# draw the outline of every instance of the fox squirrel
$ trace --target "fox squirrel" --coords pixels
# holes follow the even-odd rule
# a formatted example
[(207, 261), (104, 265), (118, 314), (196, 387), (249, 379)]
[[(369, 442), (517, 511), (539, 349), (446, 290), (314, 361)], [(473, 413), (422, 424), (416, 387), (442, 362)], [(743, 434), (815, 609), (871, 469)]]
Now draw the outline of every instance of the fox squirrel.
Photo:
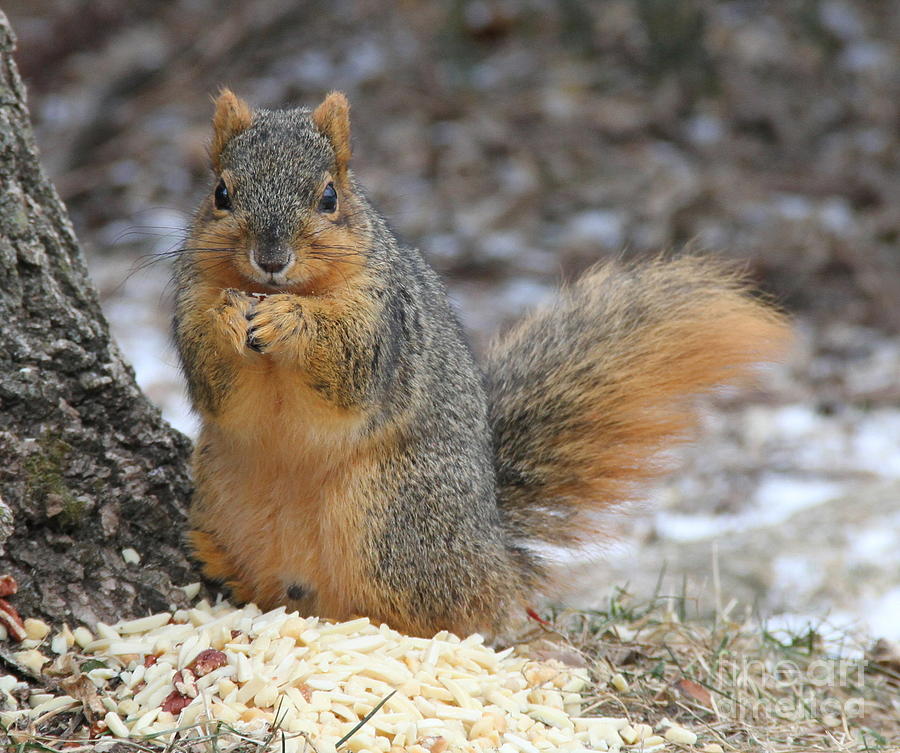
[(228, 582), (237, 598), (341, 620), (360, 613), (412, 634), (428, 635), (440, 630), (497, 634), (540, 593), (555, 587), (540, 545), (571, 546), (600, 537), (595, 514), (635, 496), (636, 486), (662, 472), (659, 452), (687, 435), (696, 421), (691, 398), (747, 376), (755, 362), (779, 357), (789, 337), (782, 315), (752, 297), (743, 279), (715, 260), (692, 256), (632, 265), (614, 261), (591, 270), (550, 304), (527, 317), (492, 347), (482, 371), (476, 366), (441, 282), (416, 249), (401, 244), (369, 203), (350, 169), (349, 106), (344, 95), (333, 91), (315, 110), (255, 111), (226, 89), (216, 99), (210, 155), (216, 183), (197, 211), (176, 265), (175, 339), (194, 408), (203, 421), (195, 452), (190, 542), (208, 577)]

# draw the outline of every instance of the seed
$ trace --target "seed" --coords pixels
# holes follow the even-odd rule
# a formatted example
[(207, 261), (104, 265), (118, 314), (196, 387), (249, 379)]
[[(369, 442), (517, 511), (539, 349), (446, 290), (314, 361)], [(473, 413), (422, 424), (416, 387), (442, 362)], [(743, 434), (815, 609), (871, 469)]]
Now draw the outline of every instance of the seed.
[(113, 637), (118, 638), (120, 634), (131, 634), (150, 631), (156, 628), (167, 624), (171, 617), (171, 613), (165, 612), (120, 623), (114, 626), (118, 634)]
[(693, 745), (697, 742), (697, 735), (694, 733), (681, 727), (673, 725), (666, 730), (665, 735), (665, 739), (671, 742), (680, 744)]
[(627, 725), (619, 730), (619, 735), (625, 743), (630, 745), (635, 743), (639, 739), (635, 730), (631, 725)]
[(629, 687), (627, 680), (619, 673), (615, 673), (610, 679), (611, 684), (613, 685), (615, 689), (621, 692), (627, 691)]
[(26, 618), (24, 621), (25, 632), (28, 638), (34, 640), (41, 641), (50, 633), (50, 626), (46, 623), (39, 619), (31, 618)]
[(13, 652), (13, 658), (27, 668), (35, 675), (39, 675), (43, 666), (50, 660), (40, 652), (35, 649), (24, 650), (26, 651)]
[(126, 726), (117, 713), (110, 711), (105, 715), (104, 719), (109, 730), (115, 737), (127, 739), (130, 735), (128, 728)]
[(94, 640), (92, 633), (86, 628), (82, 626), (78, 626), (73, 632), (74, 641), (83, 649)]

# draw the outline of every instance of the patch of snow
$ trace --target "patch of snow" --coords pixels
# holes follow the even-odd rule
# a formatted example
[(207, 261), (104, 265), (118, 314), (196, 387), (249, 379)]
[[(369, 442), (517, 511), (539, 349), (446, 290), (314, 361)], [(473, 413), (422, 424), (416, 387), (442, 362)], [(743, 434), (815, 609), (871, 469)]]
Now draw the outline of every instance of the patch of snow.
[(818, 210), (818, 218), (825, 228), (836, 235), (847, 236), (851, 234), (857, 226), (853, 210), (846, 200), (837, 198), (832, 198), (825, 201)]
[(697, 515), (661, 512), (656, 517), (656, 531), (661, 537), (682, 542), (702, 540), (732, 532), (777, 525), (784, 522), (797, 512), (822, 504), (838, 496), (844, 490), (844, 485), (836, 482), (773, 473), (765, 475), (757, 488), (751, 505), (741, 512), (728, 515)]
[(192, 412), (190, 403), (185, 392), (183, 390), (170, 395), (162, 406), (163, 418), (174, 428), (192, 439), (196, 439), (200, 429), (198, 417)]
[(373, 80), (381, 74), (387, 64), (383, 49), (373, 41), (368, 39), (361, 39), (359, 44), (355, 45), (344, 66), (342, 72), (351, 82), (358, 83)]
[(860, 40), (849, 45), (839, 59), (841, 67), (854, 72), (863, 72), (883, 70), (889, 70), (892, 63), (892, 55), (890, 50), (884, 45), (878, 42), (869, 40)]
[(881, 565), (888, 559), (896, 559), (900, 564), (900, 513), (891, 519), (883, 521), (878, 527), (868, 527), (854, 532), (849, 538), (847, 555), (850, 561), (856, 563), (871, 563)]
[(856, 639), (865, 635), (867, 626), (860, 620), (858, 615), (833, 612), (826, 618), (807, 614), (786, 612), (770, 616), (763, 622), (767, 632), (779, 640), (788, 642), (812, 629), (822, 641), (825, 651), (845, 659), (852, 660), (863, 659), (865, 645)]
[(774, 200), (775, 207), (778, 212), (784, 219), (792, 221), (801, 221), (808, 220), (813, 212), (813, 204), (807, 197), (795, 194), (777, 194)]
[(655, 524), (657, 535), (663, 538), (681, 542), (694, 541), (712, 538), (723, 533), (727, 530), (722, 516), (695, 514), (686, 514), (661, 512), (656, 515)]
[(772, 424), (772, 430), (784, 439), (794, 439), (806, 436), (819, 429), (822, 423), (822, 417), (808, 404), (793, 404), (781, 407), (776, 410), (765, 409), (770, 415), (770, 420)]
[(857, 9), (852, 4), (835, 0), (821, 4), (819, 11), (820, 20), (826, 28), (841, 39), (848, 40), (861, 37), (865, 32), (865, 27)]
[(699, 145), (710, 145), (718, 143), (722, 140), (724, 133), (724, 126), (721, 119), (715, 116), (707, 114), (700, 114), (687, 121), (687, 137), (693, 143)]
[(862, 416), (850, 441), (850, 445), (856, 465), (861, 469), (867, 470), (886, 478), (900, 478), (900, 410), (880, 410)]
[(549, 299), (552, 294), (552, 290), (548, 285), (525, 278), (513, 280), (501, 287), (500, 296), (505, 309), (516, 312), (531, 308)]
[(566, 224), (564, 235), (566, 242), (575, 245), (590, 245), (594, 244), (610, 249), (618, 249), (623, 245), (625, 234), (625, 214), (619, 210), (603, 209), (596, 209), (579, 213), (573, 216)]
[(814, 591), (824, 578), (824, 572), (814, 564), (809, 557), (801, 555), (779, 555), (772, 561), (773, 583), (774, 588), (783, 593)]
[(863, 605), (863, 618), (871, 633), (876, 637), (881, 637), (896, 641), (900, 639), (900, 584)]
[(500, 262), (508, 262), (522, 255), (524, 249), (527, 245), (520, 233), (513, 231), (495, 231), (486, 235), (482, 242), (482, 250), (484, 255)]
[(839, 495), (844, 486), (836, 482), (796, 477), (786, 474), (772, 474), (764, 475), (756, 491), (755, 500), (757, 507), (757, 516), (751, 513), (750, 517), (758, 517), (759, 521), (758, 525), (774, 525), (782, 523), (798, 511), (819, 505)]

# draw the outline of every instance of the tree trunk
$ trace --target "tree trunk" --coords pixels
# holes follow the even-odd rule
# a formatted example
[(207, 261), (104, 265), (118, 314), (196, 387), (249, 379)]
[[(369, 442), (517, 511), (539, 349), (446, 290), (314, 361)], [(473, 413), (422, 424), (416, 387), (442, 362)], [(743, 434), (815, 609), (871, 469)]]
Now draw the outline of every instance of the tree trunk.
[[(23, 615), (89, 623), (164, 609), (184, 596), (175, 586), (199, 579), (182, 543), (190, 484), (187, 472), (189, 440), (170, 428), (137, 388), (132, 369), (125, 364), (110, 335), (63, 204), (40, 167), (27, 112), (23, 87), (12, 58), (14, 37), (4, 13), (0, 15), (0, 329), (0, 575), (11, 574), (18, 580), (19, 592), (11, 601)], [(140, 554), (140, 564), (126, 562), (121, 552), (130, 547)]]

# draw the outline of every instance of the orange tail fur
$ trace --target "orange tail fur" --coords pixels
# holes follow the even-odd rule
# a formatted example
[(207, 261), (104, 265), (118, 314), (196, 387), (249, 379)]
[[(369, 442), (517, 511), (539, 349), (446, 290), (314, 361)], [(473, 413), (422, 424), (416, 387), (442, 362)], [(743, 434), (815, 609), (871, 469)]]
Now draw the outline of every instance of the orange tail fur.
[(688, 256), (633, 266), (615, 261), (591, 270), (552, 303), (527, 317), (491, 349), (487, 370), (501, 510), (514, 536), (559, 545), (573, 545), (597, 537), (590, 513), (612, 508), (636, 497), (641, 484), (667, 470), (660, 452), (690, 437), (698, 419), (694, 398), (723, 385), (748, 381), (757, 362), (775, 360), (786, 351), (791, 335), (783, 315), (751, 295), (746, 280), (724, 264), (710, 259)]

